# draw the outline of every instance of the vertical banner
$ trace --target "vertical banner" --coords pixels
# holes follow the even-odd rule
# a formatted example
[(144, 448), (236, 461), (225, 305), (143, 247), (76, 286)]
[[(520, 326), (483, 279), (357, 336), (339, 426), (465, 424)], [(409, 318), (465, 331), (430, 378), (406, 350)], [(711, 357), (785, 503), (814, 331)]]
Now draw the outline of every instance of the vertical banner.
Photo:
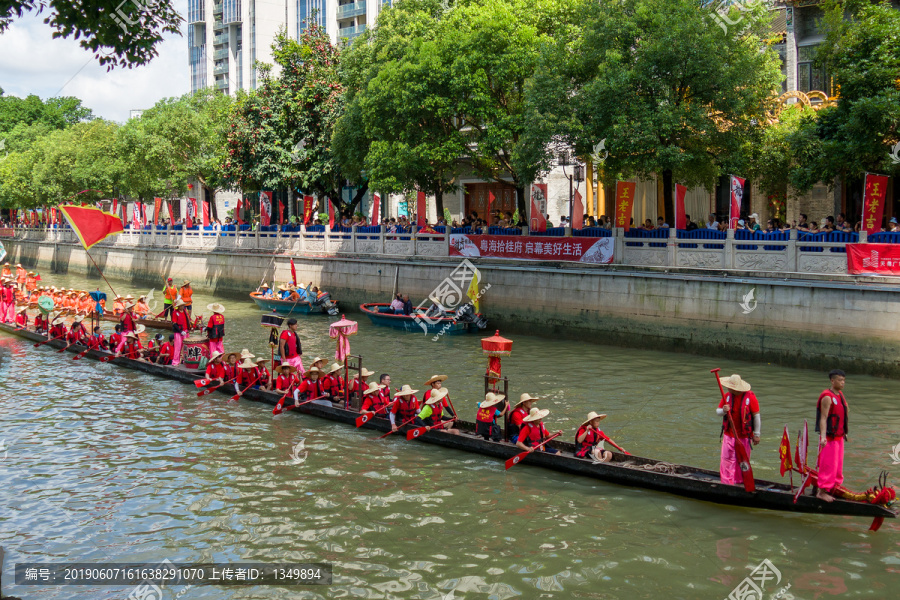
[(423, 227), (427, 224), (426, 213), (427, 209), (426, 196), (424, 192), (420, 191), (417, 194), (417, 203), (416, 207), (417, 215), (417, 227)]
[(686, 229), (687, 225), (685, 203), (686, 192), (687, 190), (686, 186), (675, 184), (675, 228), (681, 230)]
[(139, 204), (135, 201), (132, 205), (132, 230), (139, 230), (142, 228), (140, 220), (140, 213)]
[(308, 226), (314, 221), (313, 216), (314, 204), (314, 200), (313, 196), (309, 195), (303, 195), (304, 213), (303, 224)]
[(188, 198), (186, 202), (186, 207), (185, 228), (189, 229), (193, 228), (197, 212), (196, 211), (197, 207), (195, 198)]
[(334, 205), (332, 200), (327, 197), (325, 201), (327, 206), (328, 222), (329, 229), (332, 230), (334, 229), (335, 217), (335, 212)]
[(490, 226), (491, 220), (491, 207), (496, 198), (492, 191), (489, 190), (488, 195), (488, 202), (486, 214), (486, 218), (485, 219)]
[(531, 188), (531, 214), (529, 222), (529, 230), (535, 232), (545, 232), (547, 227), (547, 221), (542, 209), (542, 202), (546, 202), (548, 186), (545, 182), (544, 184), (533, 184)]
[(863, 226), (869, 235), (879, 232), (881, 228), (884, 209), (886, 189), (888, 184), (888, 177), (886, 176), (866, 173), (865, 177), (865, 181), (863, 205)]
[(118, 201), (115, 197), (112, 201), (112, 207), (111, 211), (113, 215), (118, 214), (117, 209), (118, 211)]
[(370, 221), (371, 226), (375, 226), (379, 225), (380, 217), (380, 196), (377, 194), (373, 194), (373, 198), (372, 215)]
[(731, 176), (730, 181), (730, 194), (731, 192), (729, 227), (731, 229), (735, 229), (740, 218), (745, 179), (734, 176)]
[(202, 202), (202, 222), (204, 228), (210, 227), (210, 203), (204, 199)]
[(260, 194), (260, 225), (267, 227), (271, 225), (272, 207), (272, 191), (262, 191)]
[(239, 198), (236, 202), (234, 213), (234, 217), (237, 224), (239, 226), (244, 224), (243, 216), (244, 212), (244, 205), (243, 200)]
[(279, 210), (278, 222), (279, 226), (284, 224), (284, 205), (283, 203), (279, 198), (278, 203), (278, 212)]
[(581, 193), (576, 189), (574, 193), (572, 209), (572, 217), (570, 225), (572, 229), (582, 229), (584, 224), (584, 206)]
[(50, 215), (52, 224), (56, 224), (57, 222), (57, 212), (58, 214), (57, 208), (53, 207), (55, 208), (51, 208)]
[(244, 210), (245, 208), (244, 217), (244, 221), (252, 224), (252, 207), (249, 198), (244, 198)]
[(629, 231), (636, 188), (636, 183), (632, 182), (618, 181), (616, 185), (615, 226), (619, 228), (623, 228), (625, 232)]
[(171, 201), (166, 201), (167, 215), (168, 220), (169, 219), (171, 225), (173, 223), (174, 219), (174, 214)]
[(159, 219), (161, 211), (162, 205), (162, 199), (155, 196), (154, 201), (154, 212), (153, 223), (156, 228), (159, 224)]

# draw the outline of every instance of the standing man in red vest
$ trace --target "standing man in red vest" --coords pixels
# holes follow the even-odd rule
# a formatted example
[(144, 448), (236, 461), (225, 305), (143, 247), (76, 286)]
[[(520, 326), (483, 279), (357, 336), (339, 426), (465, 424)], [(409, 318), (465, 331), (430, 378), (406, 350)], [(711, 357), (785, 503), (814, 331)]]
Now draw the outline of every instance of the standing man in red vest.
[(287, 328), (281, 334), (279, 340), (278, 353), (281, 357), (283, 362), (290, 365), (295, 368), (302, 377), (305, 373), (302, 360), (302, 347), (297, 333), (298, 321), (294, 318), (290, 318), (287, 322)]
[(190, 329), (190, 319), (187, 313), (184, 309), (184, 303), (181, 299), (177, 299), (174, 304), (174, 312), (172, 317), (174, 340), (172, 354), (172, 359), (171, 366), (176, 367), (181, 363), (181, 352), (184, 339), (188, 336)]
[[(751, 450), (750, 439), (755, 446), (760, 442), (761, 421), (758, 401), (749, 384), (736, 374), (721, 379), (721, 385), (729, 391), (721, 399), (716, 412), (722, 419), (723, 434), (720, 463), (720, 476), (722, 483), (730, 485), (742, 485), (743, 479), (736, 444), (742, 444), (746, 450), (747, 456), (750, 456)], [(737, 431), (733, 431), (727, 415), (730, 414)]]
[(829, 374), (831, 387), (820, 394), (817, 404), (815, 430), (820, 434), (819, 443), (817, 498), (831, 503), (834, 499), (830, 492), (843, 483), (844, 442), (847, 438), (849, 417), (847, 403), (842, 391), (845, 384), (845, 373), (841, 370), (832, 370)]

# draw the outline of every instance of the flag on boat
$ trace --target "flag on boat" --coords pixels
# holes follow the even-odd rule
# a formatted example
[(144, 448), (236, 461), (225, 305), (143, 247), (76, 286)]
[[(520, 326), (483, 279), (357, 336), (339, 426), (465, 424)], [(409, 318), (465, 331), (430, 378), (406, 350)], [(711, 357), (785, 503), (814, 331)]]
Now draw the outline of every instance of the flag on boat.
[(781, 461), (780, 470), (781, 476), (792, 469), (791, 452), (788, 429), (787, 426), (785, 426), (781, 443), (779, 449), (779, 453)]
[(293, 259), (292, 257), (290, 260), (291, 273), (293, 285), (296, 286), (297, 284), (297, 280), (296, 271)]
[(124, 232), (122, 220), (117, 216), (92, 207), (83, 207), (71, 205), (65, 205), (59, 207), (86, 250), (108, 237)]
[(480, 291), (479, 284), (478, 271), (475, 270), (468, 289), (466, 295), (471, 300), (474, 310), (476, 313), (480, 312), (480, 306), (479, 295)]

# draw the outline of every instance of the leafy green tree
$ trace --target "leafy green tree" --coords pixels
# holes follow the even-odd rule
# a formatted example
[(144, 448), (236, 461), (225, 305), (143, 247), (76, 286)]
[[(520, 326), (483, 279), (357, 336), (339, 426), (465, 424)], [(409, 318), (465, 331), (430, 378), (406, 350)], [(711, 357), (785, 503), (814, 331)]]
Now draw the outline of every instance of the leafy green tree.
[(53, 37), (81, 39), (78, 45), (95, 53), (95, 57), (101, 65), (128, 67), (144, 65), (157, 55), (157, 44), (162, 41), (164, 33), (180, 34), (179, 28), (183, 20), (175, 9), (171, 0), (31, 0), (0, 0), (0, 35), (8, 28), (15, 18), (20, 18), (28, 12), (47, 13), (44, 22), (54, 30)]
[(537, 77), (531, 93), (536, 134), (531, 141), (531, 161), (545, 167), (549, 158), (546, 149), (554, 138), (568, 143), (583, 157), (602, 139), (609, 153), (603, 168), (608, 172), (647, 178), (662, 174), (667, 221), (674, 219), (673, 182), (711, 187), (720, 174), (746, 169), (745, 148), (759, 138), (767, 107), (782, 77), (776, 55), (767, 49), (761, 34), (769, 17), (761, 3), (741, 15), (740, 27), (723, 30), (712, 17), (710, 9), (693, 0), (604, 0), (586, 3), (585, 34), (573, 43), (568, 41), (547, 47), (543, 63), (549, 74)]
[[(799, 157), (791, 179), (801, 191), (809, 190), (817, 181), (832, 181), (839, 176), (860, 176), (867, 172), (900, 174), (900, 166), (891, 160), (891, 150), (900, 140), (900, 12), (886, 3), (854, 2), (826, 2), (825, 23), (826, 37), (818, 52), (817, 59), (833, 77), (834, 86), (839, 92), (836, 104), (824, 108), (803, 122), (803, 129), (793, 139), (792, 150)], [(851, 18), (845, 18), (846, 10)]]
[(61, 129), (79, 122), (91, 120), (94, 116), (91, 110), (83, 106), (80, 99), (72, 97), (60, 97), (50, 98), (45, 101), (33, 94), (23, 98), (4, 95), (0, 88), (0, 132), (10, 132), (19, 125), (34, 125), (41, 124), (53, 129)]
[(24, 207), (33, 205), (37, 194), (34, 186), (32, 173), (34, 162), (34, 156), (29, 150), (21, 152), (10, 152), (6, 154), (0, 151), (0, 206), (7, 208)]

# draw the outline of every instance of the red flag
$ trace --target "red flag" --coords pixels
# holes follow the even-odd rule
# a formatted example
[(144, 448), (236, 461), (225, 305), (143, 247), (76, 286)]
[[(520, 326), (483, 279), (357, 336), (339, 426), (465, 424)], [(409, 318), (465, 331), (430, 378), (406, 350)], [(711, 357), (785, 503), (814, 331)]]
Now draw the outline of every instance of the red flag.
[(533, 184), (531, 190), (531, 217), (529, 221), (530, 225), (529, 227), (530, 231), (541, 232), (545, 232), (547, 227), (547, 221), (545, 216), (541, 209), (541, 201), (546, 202), (547, 196), (547, 184)]
[(95, 208), (86, 208), (70, 205), (60, 206), (60, 210), (78, 236), (83, 246), (87, 249), (110, 236), (123, 232), (124, 228), (121, 219), (117, 216)]
[(495, 201), (495, 197), (492, 191), (489, 190), (488, 200), (487, 213), (488, 219), (486, 220), (490, 221), (490, 216), (491, 206), (494, 201)]
[(159, 222), (160, 212), (161, 214), (162, 198), (154, 198), (154, 226), (158, 226)]
[(424, 192), (419, 191), (417, 194), (417, 227), (423, 227), (427, 224), (426, 213), (427, 209), (426, 196)]
[(865, 183), (863, 207), (863, 226), (869, 235), (879, 232), (881, 228), (884, 206), (885, 195), (889, 177), (885, 176), (866, 173), (865, 177)]
[(252, 219), (252, 211), (250, 199), (245, 197), (244, 202), (244, 209), (245, 211), (243, 217), (245, 222), (250, 222)]
[(629, 231), (636, 186), (636, 182), (628, 182), (618, 181), (616, 188), (616, 227), (623, 228), (625, 232)]
[(261, 226), (268, 226), (271, 224), (272, 208), (272, 191), (264, 191), (260, 193), (260, 222)]
[(783, 435), (779, 449), (779, 453), (781, 461), (780, 468), (780, 472), (781, 476), (784, 476), (785, 472), (790, 471), (792, 468), (790, 443), (789, 438), (788, 429), (786, 425), (784, 428)]
[(686, 229), (687, 225), (685, 205), (686, 187), (676, 183), (675, 190), (675, 225), (676, 229)]
[(57, 210), (56, 208), (51, 208), (51, 222), (54, 224), (58, 223), (57, 222), (58, 215)]
[(170, 222), (174, 219), (174, 213), (172, 207), (171, 201), (166, 201), (166, 205), (168, 216), (168, 220), (169, 218)]
[(112, 201), (112, 206), (111, 210), (112, 214), (118, 214), (118, 201), (115, 197)]
[(804, 421), (804, 428), (798, 432), (798, 438), (795, 450), (794, 463), (800, 472), (805, 472), (807, 460), (809, 435), (808, 428), (808, 422)]
[(314, 201), (313, 196), (304, 195), (303, 199), (304, 205), (304, 215), (303, 224), (308, 226), (313, 220)]
[(737, 226), (740, 218), (745, 179), (734, 176), (731, 176), (730, 181), (731, 196), (730, 211), (729, 228), (734, 230)]
[(293, 258), (291, 258), (290, 261), (292, 280), (294, 286), (298, 285), (297, 284), (297, 280), (296, 271), (294, 263)]
[(194, 224), (194, 218), (196, 217), (197, 211), (196, 198), (188, 198), (186, 204), (186, 209), (185, 228), (189, 229), (193, 228)]
[(373, 201), (372, 216), (370, 222), (371, 226), (375, 226), (379, 225), (380, 217), (380, 196), (377, 194), (373, 194)]
[(584, 206), (580, 192), (576, 189), (574, 193), (572, 213), (572, 217), (571, 228), (579, 230), (583, 228), (584, 218)]
[(335, 214), (334, 205), (331, 200), (326, 198), (327, 210), (329, 221), (329, 229), (334, 229)]
[(138, 203), (132, 203), (132, 229), (139, 230), (141, 229), (140, 215), (140, 211)]
[(284, 206), (283, 202), (279, 199), (278, 204), (279, 213), (278, 224), (283, 226), (284, 222)]
[(202, 219), (203, 227), (210, 227), (210, 203), (204, 200), (202, 203)]

